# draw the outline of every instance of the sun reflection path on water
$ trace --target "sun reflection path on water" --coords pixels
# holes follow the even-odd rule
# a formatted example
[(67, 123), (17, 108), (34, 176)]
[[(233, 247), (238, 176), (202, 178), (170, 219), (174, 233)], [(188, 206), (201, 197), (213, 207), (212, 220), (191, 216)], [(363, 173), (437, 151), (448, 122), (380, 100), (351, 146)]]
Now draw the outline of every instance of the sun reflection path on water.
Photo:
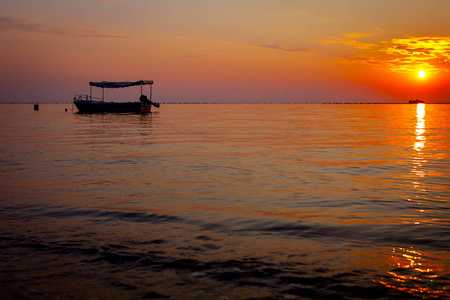
[(414, 160), (414, 164), (412, 172), (416, 174), (416, 175), (420, 177), (424, 177), (425, 173), (422, 168), (423, 164), (427, 161), (422, 157), (424, 153), (425, 143), (426, 139), (425, 135), (425, 104), (421, 103), (422, 104), (417, 104), (417, 111), (416, 118), (417, 118), (415, 131), (416, 139), (414, 143), (414, 149), (418, 152)]
[[(442, 258), (435, 254), (430, 253), (410, 247), (397, 247), (392, 249), (387, 263), (390, 268), (386, 275), (377, 280), (373, 281), (386, 287), (415, 297), (419, 297), (425, 299), (450, 299), (450, 294), (447, 286), (450, 270), (447, 263)], [(417, 104), (416, 109), (415, 139), (412, 145), (414, 150), (413, 165), (411, 172), (414, 176), (413, 183), (414, 190), (420, 190), (421, 194), (407, 200), (413, 201), (415, 205), (422, 205), (420, 200), (426, 191), (424, 188), (422, 179), (426, 177), (424, 166), (427, 162), (425, 149), (426, 135), (425, 117), (426, 113), (426, 108), (425, 104)], [(424, 221), (415, 220), (414, 225), (421, 225)], [(419, 213), (424, 213), (424, 209), (419, 209)], [(418, 202), (412, 200), (414, 199), (419, 200)]]
[(440, 276), (444, 274), (448, 274), (449, 270), (444, 265), (439, 263), (439, 258), (413, 248), (414, 247), (406, 248), (399, 247), (392, 249), (389, 264), (393, 269), (387, 272), (388, 276), (373, 281), (386, 287), (410, 294), (417, 297), (421, 297), (425, 299), (432, 298), (450, 298), (450, 294), (446, 285), (441, 283)]
[[(425, 121), (426, 107), (424, 103), (420, 103), (416, 105), (416, 115), (415, 136), (415, 140), (413, 146), (415, 153), (413, 160), (413, 166), (411, 172), (418, 177), (412, 181), (415, 190), (419, 189), (423, 192), (427, 192), (426, 191), (421, 184), (420, 179), (426, 176), (423, 166), (428, 162), (425, 157), (425, 144), (426, 140), (425, 131), (426, 133)], [(417, 220), (413, 223), (416, 225), (420, 225), (422, 222)], [(424, 213), (423, 209), (418, 210), (422, 213)], [(417, 202), (418, 205), (421, 205), (421, 202)], [(412, 199), (408, 199), (408, 201), (412, 201)], [(419, 197), (416, 194), (415, 198)]]

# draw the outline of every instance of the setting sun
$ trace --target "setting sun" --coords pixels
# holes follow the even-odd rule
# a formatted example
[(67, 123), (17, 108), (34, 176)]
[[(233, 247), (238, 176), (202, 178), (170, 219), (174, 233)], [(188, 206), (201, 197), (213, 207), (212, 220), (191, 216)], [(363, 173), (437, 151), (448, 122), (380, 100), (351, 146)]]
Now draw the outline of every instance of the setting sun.
[[(136, 81), (142, 79), (155, 80), (157, 102), (251, 102), (328, 103), (331, 96), (335, 102), (347, 102), (348, 98), (356, 102), (403, 102), (412, 94), (414, 98), (423, 98), (430, 102), (449, 102), (450, 60), (450, 26), (447, 13), (450, 9), (450, 0), (417, 1), (414, 5), (398, 5), (396, 1), (358, 0), (347, 1), (341, 0), (327, 1), (325, 6), (312, 1), (241, 1), (237, 4), (226, 1), (212, 1), (206, 8), (200, 0), (159, 1), (137, 0), (133, 1), (113, 0), (56, 1), (58, 5), (43, 4), (36, 0), (0, 1), (0, 67), (0, 102), (28, 102), (40, 97), (43, 102), (71, 101), (67, 91), (87, 89), (89, 81)], [(79, 11), (90, 11), (80, 20)], [(25, 78), (28, 87), (40, 87), (21, 89)], [(113, 92), (112, 97), (118, 96), (123, 92)], [(348, 18), (357, 14), (359, 18)]]
[(418, 75), (420, 78), (424, 78), (426, 74), (426, 72), (422, 70), (421, 69), (418, 73)]

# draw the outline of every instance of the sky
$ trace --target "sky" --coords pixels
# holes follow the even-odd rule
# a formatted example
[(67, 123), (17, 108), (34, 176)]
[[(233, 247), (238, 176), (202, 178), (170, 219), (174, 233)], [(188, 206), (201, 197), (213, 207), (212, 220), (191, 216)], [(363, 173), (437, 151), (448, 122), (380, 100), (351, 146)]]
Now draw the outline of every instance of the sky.
[[(369, 102), (406, 102), (411, 99), (421, 99), (431, 103), (450, 102), (450, 1), (446, 0), (278, 0), (208, 0), (0, 0), (0, 102), (71, 102), (75, 94), (89, 94), (89, 81), (123, 81), (154, 80), (153, 100), (161, 102), (288, 103)], [(137, 101), (141, 90), (105, 90), (105, 99), (115, 101), (126, 96)], [(101, 89), (94, 88), (93, 96), (101, 96)], [(421, 78), (417, 75), (421, 69), (427, 75)]]

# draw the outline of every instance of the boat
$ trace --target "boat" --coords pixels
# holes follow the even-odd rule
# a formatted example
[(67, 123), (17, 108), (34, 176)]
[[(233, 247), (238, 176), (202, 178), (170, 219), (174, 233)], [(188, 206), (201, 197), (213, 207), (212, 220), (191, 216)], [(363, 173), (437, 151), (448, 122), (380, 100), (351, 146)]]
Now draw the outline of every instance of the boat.
[(414, 100), (409, 100), (409, 104), (414, 104), (425, 103), (425, 101), (416, 99)]
[[(159, 108), (161, 104), (151, 101), (153, 80), (139, 80), (141, 81), (129, 82), (111, 82), (107, 81), (95, 82), (89, 82), (90, 88), (90, 95), (76, 94), (74, 98), (73, 103), (80, 113), (150, 113), (152, 106)], [(133, 86), (141, 86), (141, 96), (139, 97), (139, 101), (119, 102), (104, 102), (104, 88), (122, 88), (131, 87)], [(97, 87), (102, 88), (102, 98), (94, 97), (92, 95), (92, 87)], [(145, 85), (150, 85), (149, 98), (143, 94), (142, 87)]]

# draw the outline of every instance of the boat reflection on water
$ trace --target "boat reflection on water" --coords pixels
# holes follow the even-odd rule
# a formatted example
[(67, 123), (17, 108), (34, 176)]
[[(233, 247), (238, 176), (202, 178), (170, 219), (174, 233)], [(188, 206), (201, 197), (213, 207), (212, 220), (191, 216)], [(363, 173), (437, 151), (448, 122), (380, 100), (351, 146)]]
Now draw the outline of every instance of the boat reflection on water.
[(415, 249), (411, 247), (407, 249), (399, 247), (400, 248), (393, 248), (389, 260), (389, 264), (393, 270), (386, 272), (389, 274), (376, 282), (385, 286), (385, 287), (397, 290), (401, 292), (410, 294), (415, 297), (421, 297), (425, 299), (432, 298), (450, 297), (449, 292), (446, 286), (439, 283), (438, 277), (448, 272), (444, 264), (439, 264), (439, 258), (420, 250)]

